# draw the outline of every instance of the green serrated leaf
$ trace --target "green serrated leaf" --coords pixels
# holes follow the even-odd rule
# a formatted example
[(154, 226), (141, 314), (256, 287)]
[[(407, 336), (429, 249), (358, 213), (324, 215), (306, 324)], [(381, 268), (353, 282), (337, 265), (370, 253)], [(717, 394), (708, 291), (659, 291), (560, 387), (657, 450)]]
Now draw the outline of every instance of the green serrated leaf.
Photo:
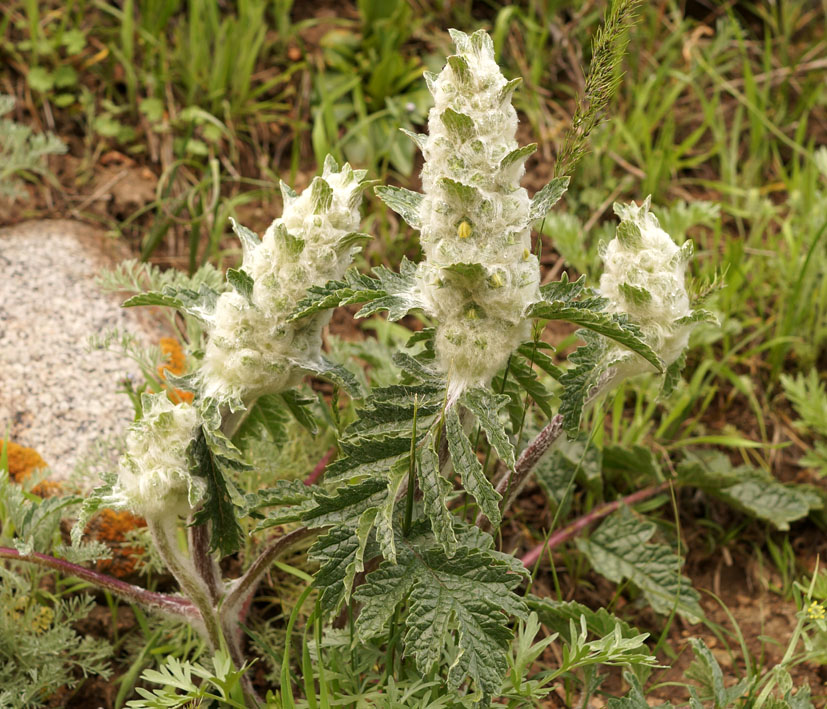
[(461, 142), (467, 141), (476, 135), (476, 131), (473, 120), (471, 117), (463, 113), (457, 112), (449, 107), (441, 114), (441, 119), (447, 130), (455, 139)]
[(460, 547), (454, 557), (449, 557), (440, 549), (417, 550), (401, 548), (397, 566), (384, 561), (376, 571), (370, 573), (354, 595), (363, 608), (356, 622), (357, 635), (364, 640), (382, 634), (397, 605), (410, 595), (411, 602), (405, 618), (405, 655), (414, 656), (418, 671), (426, 676), (456, 638), (457, 654), (450, 668), (448, 680), (451, 687), (457, 687), (469, 676), (482, 691), (496, 693), (508, 668), (506, 656), (513, 636), (507, 624), (508, 614), (523, 618), (526, 613), (525, 603), (511, 590), (523, 579), (523, 574), (514, 573), (514, 567), (494, 552)]
[(382, 295), (378, 280), (350, 269), (345, 275), (345, 280), (338, 281), (334, 280), (330, 281), (323, 286), (311, 286), (307, 291), (307, 295), (297, 304), (297, 308), (288, 319), (288, 323), (341, 305), (371, 301)]
[(321, 356), (318, 360), (309, 362), (304, 360), (296, 363), (302, 367), (318, 375), (330, 380), (344, 389), (352, 398), (358, 398), (363, 395), (362, 388), (358, 380), (354, 374), (341, 365), (330, 361)]
[(202, 506), (193, 517), (193, 525), (210, 524), (210, 552), (219, 550), (222, 556), (227, 556), (239, 550), (244, 544), (244, 534), (237, 517), (237, 510), (244, 506), (241, 494), (230, 477), (233, 471), (249, 470), (250, 466), (243, 461), (240, 453), (225, 436), (218, 431), (202, 427), (200, 433), (191, 445), (190, 453), (193, 463), (192, 474), (205, 478), (207, 485), (206, 497)]
[[(537, 404), (547, 417), (551, 417), (554, 413), (552, 405), (553, 397), (551, 393), (539, 380), (535, 371), (524, 358), (512, 356), (509, 362), (508, 375), (504, 382), (502, 376), (497, 375), (492, 383), (492, 388), (503, 393), (511, 398), (509, 405), (509, 412), (514, 428), (519, 428), (523, 415), (524, 405), (520, 396), (520, 389), (526, 392)], [(515, 381), (519, 386), (514, 385)]]
[(632, 220), (623, 220), (617, 226), (616, 231), (616, 235), (621, 244), (627, 249), (633, 251), (639, 250), (642, 245), (642, 235), (640, 226)]
[(318, 434), (318, 424), (310, 408), (315, 400), (304, 396), (295, 390), (288, 390), (278, 395), (287, 407), (290, 412), (299, 424), (314, 436)]
[(254, 282), (251, 276), (241, 269), (236, 269), (230, 268), (227, 272), (227, 279), (231, 286), (251, 304), (252, 295), (254, 286)]
[(622, 638), (634, 638), (641, 634), (638, 628), (617, 617), (603, 607), (595, 611), (586, 606), (575, 601), (561, 601), (550, 598), (542, 598), (529, 594), (525, 599), (528, 609), (533, 612), (537, 613), (539, 620), (551, 631), (559, 634), (570, 646), (574, 640), (571, 634), (571, 620), (579, 624), (581, 618), (585, 618), (588, 631), (598, 637), (604, 637), (614, 632), (619, 627)]
[(498, 528), (501, 521), (501, 513), (499, 505), (502, 498), (485, 475), (482, 465), (476, 455), (465, 433), (455, 408), (451, 408), (446, 412), (445, 423), (445, 433), (447, 437), (448, 447), (455, 470), (459, 473), (465, 490), (474, 497), (481, 510), (489, 520), (494, 528)]
[(319, 589), (321, 608), (325, 615), (335, 614), (350, 592), (349, 588), (345, 589), (345, 580), (348, 574), (348, 568), (355, 564), (360, 542), (351, 529), (346, 527), (335, 527), (317, 539), (307, 554), (310, 559), (319, 563), (320, 567), (314, 578), (314, 586)]
[(344, 599), (347, 603), (350, 598), (350, 593), (356, 574), (364, 571), (364, 557), (370, 534), (373, 529), (376, 518), (379, 511), (377, 507), (371, 507), (363, 512), (359, 518), (356, 526), (354, 532), (357, 542), (357, 546), (351, 562), (347, 565), (343, 582)]
[(518, 77), (508, 81), (501, 91), (498, 98), (500, 103), (503, 104), (511, 101), (514, 91), (521, 85), (523, 81), (521, 77)]
[[(103, 484), (93, 489), (84, 499), (79, 510), (76, 521), (71, 530), (70, 534), (72, 546), (77, 548), (80, 544), (87, 524), (94, 514), (101, 509), (111, 505), (113, 491), (118, 479), (116, 473), (102, 472), (101, 479)], [(0, 475), (0, 481), (4, 477)]]
[(138, 294), (124, 301), (121, 307), (150, 306), (172, 307), (205, 321), (209, 319), (214, 311), (219, 295), (217, 291), (202, 283), (198, 292), (188, 288), (179, 288), (172, 286), (166, 286), (163, 292), (150, 292)]
[(407, 460), (403, 460), (391, 467), (387, 474), (388, 482), (387, 498), (379, 508), (375, 521), (376, 533), (376, 539), (378, 543), (383, 557), (392, 563), (396, 563), (396, 548), (394, 526), (394, 513), (402, 484), (406, 481), (409, 469), (409, 464)]
[(176, 309), (180, 309), (184, 306), (180, 299), (173, 296), (158, 292), (149, 292), (136, 295), (129, 298), (122, 303), (122, 307), (152, 306), (171, 307)]
[(428, 135), (415, 133), (409, 130), (404, 128), (400, 128), (401, 132), (408, 136), (420, 150), (424, 150), (427, 143)]
[(354, 594), (357, 601), (362, 605), (356, 624), (358, 636), (366, 640), (381, 634), (399, 604), (407, 597), (417, 580), (419, 569), (417, 562), (411, 563), (412, 554), (406, 553), (395, 565), (384, 561), (376, 571), (369, 573), (365, 582)]
[(393, 355), (392, 362), (415, 380), (423, 382), (432, 382), (440, 380), (439, 374), (415, 358), (403, 352), (398, 352)]
[(313, 528), (349, 524), (354, 527), (357, 519), (368, 509), (379, 507), (385, 499), (388, 487), (388, 480), (378, 477), (374, 477), (352, 485), (345, 485), (338, 488), (334, 494), (330, 495), (322, 491), (314, 491), (315, 506), (305, 514), (304, 520), (308, 527)]
[(604, 362), (605, 341), (589, 331), (577, 331), (581, 338), (587, 343), (568, 356), (568, 361), (571, 365), (560, 379), (563, 390), (559, 412), (563, 416), (564, 428), (570, 436), (576, 435), (579, 429), (584, 407), (592, 391), (606, 370)]
[(506, 169), (518, 163), (522, 163), (537, 150), (537, 143), (531, 143), (516, 149), (507, 154), (500, 162), (499, 169)]
[(261, 509), (266, 507), (275, 506), (297, 505), (305, 502), (314, 500), (314, 489), (300, 480), (276, 480), (272, 487), (263, 489), (253, 493), (248, 493), (245, 499), (251, 500), (251, 504), (247, 504), (250, 509)]
[(517, 349), (518, 354), (526, 360), (528, 365), (535, 365), (555, 379), (559, 381), (564, 374), (564, 370), (555, 364), (552, 358), (540, 349), (540, 345), (545, 343), (533, 343), (529, 342), (522, 345)]
[(399, 320), (412, 310), (423, 306), (417, 297), (416, 265), (407, 259), (403, 257), (398, 274), (383, 266), (373, 268), (379, 287), (376, 291), (376, 297), (359, 311), (355, 317), (360, 318), (368, 317), (384, 310), (388, 312), (387, 319), (393, 322)]
[(610, 698), (608, 701), (608, 709), (674, 709), (673, 705), (669, 702), (653, 706), (646, 698), (643, 688), (635, 674), (626, 670), (623, 674), (625, 680), (630, 685), (630, 689), (627, 695), (622, 698)]
[(379, 475), (401, 460), (409, 458), (410, 450), (410, 438), (405, 436), (379, 436), (375, 437), (353, 437), (341, 442), (343, 456), (329, 465), (326, 470), (326, 479), (331, 482), (359, 479)]
[(694, 656), (694, 660), (686, 670), (686, 678), (698, 682), (700, 686), (699, 698), (706, 702), (713, 702), (714, 707), (723, 709), (730, 706), (738, 699), (745, 696), (749, 690), (749, 683), (745, 678), (731, 687), (725, 687), (723, 673), (717, 660), (703, 641), (698, 638), (690, 638), (690, 642)]
[(674, 321), (674, 325), (678, 326), (687, 325), (704, 322), (717, 325), (719, 322), (718, 317), (713, 313), (704, 309), (695, 309), (688, 315)]
[(421, 222), (419, 211), (424, 195), (403, 188), (388, 186), (380, 186), (375, 188), (375, 192), (385, 204), (402, 217), (408, 225), (415, 229), (421, 229)]
[(589, 329), (620, 344), (644, 358), (648, 362), (660, 373), (663, 369), (663, 365), (659, 357), (645, 341), (641, 338), (639, 328), (618, 315), (597, 311), (584, 307), (579, 303), (574, 305), (555, 302), (541, 301), (530, 306), (526, 316), (552, 320), (564, 320)]
[(510, 470), (514, 469), (516, 463), (514, 447), (505, 429), (504, 424), (499, 415), (500, 410), (508, 403), (509, 397), (502, 395), (497, 395), (488, 389), (480, 388), (474, 388), (465, 391), (459, 401), (473, 413), (491, 445), (497, 452), (500, 459)]
[(307, 512), (316, 507), (312, 488), (299, 480), (277, 480), (273, 487), (261, 490), (255, 493), (248, 493), (245, 497), (246, 513), (254, 513), (267, 508), (276, 508), (269, 511), (266, 518), (257, 525), (256, 531), (283, 524), (300, 521)]
[(566, 176), (562, 176), (554, 179), (547, 185), (535, 194), (531, 201), (530, 206), (529, 218), (532, 222), (543, 218), (560, 199), (564, 195), (568, 188), (570, 177)]
[(235, 219), (230, 218), (233, 230), (238, 237), (242, 245), (242, 262), (245, 266), (248, 264), (253, 253), (261, 242), (257, 234), (246, 227), (240, 224)]
[(439, 385), (427, 385), (413, 386), (395, 386), (374, 389), (365, 403), (365, 408), (357, 410), (358, 418), (348, 429), (349, 435), (405, 435), (411, 431), (414, 412), (416, 410), (421, 430), (428, 430), (435, 416), (441, 411), (444, 391)]
[(243, 440), (247, 438), (261, 438), (265, 435), (269, 436), (272, 441), (278, 445), (282, 445), (287, 442), (287, 425), (289, 416), (282, 398), (278, 395), (263, 395), (256, 400), (233, 438), (235, 440)]
[(560, 280), (541, 286), (540, 291), (542, 299), (547, 302), (554, 303), (558, 302), (563, 303), (572, 303), (585, 295), (590, 295), (592, 290), (587, 287), (586, 278), (584, 274), (574, 282), (570, 282), (566, 273), (564, 272)]
[(736, 508), (758, 518), (769, 522), (782, 531), (788, 530), (791, 522), (804, 518), (813, 510), (822, 509), (823, 503), (821, 496), (815, 491), (804, 485), (784, 485), (763, 470), (745, 465), (733, 467), (726, 455), (718, 451), (699, 451), (687, 454), (687, 459), (678, 466), (678, 478), (682, 483), (696, 486)]
[(669, 397), (676, 388), (681, 380), (683, 370), (686, 364), (686, 353), (685, 351), (680, 354), (676, 360), (669, 365), (666, 369), (659, 394), (661, 398)]
[(424, 510), (430, 522), (435, 537), (447, 556), (452, 557), (457, 551), (457, 540), (453, 527), (453, 516), (447, 508), (447, 497), (453, 488), (450, 482), (440, 473), (438, 455), (429, 445), (420, 450), (418, 471), (419, 485), (423, 495)]
[(674, 609), (690, 622), (699, 622), (704, 615), (699, 603), (699, 594), (692, 588), (691, 581), (678, 572), (682, 563), (679, 557), (667, 546), (649, 542), (656, 531), (656, 525), (650, 521), (637, 518), (624, 506), (620, 511), (607, 518), (587, 539), (578, 538), (576, 542), (579, 549), (585, 554), (596, 571), (615, 583), (620, 583), (627, 579), (640, 589), (655, 611), (668, 616)]
[(369, 234), (358, 232), (350, 232), (341, 238), (337, 243), (337, 248), (343, 250), (358, 246), (360, 247), (374, 238)]

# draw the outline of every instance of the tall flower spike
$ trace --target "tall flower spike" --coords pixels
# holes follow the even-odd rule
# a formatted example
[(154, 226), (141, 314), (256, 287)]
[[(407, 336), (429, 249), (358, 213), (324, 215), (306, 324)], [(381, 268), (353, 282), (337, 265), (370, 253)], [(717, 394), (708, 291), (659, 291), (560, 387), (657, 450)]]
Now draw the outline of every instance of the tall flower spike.
[(233, 289), (219, 296), (212, 320), (201, 373), (204, 395), (222, 401), (239, 402), (265, 394), (282, 392), (295, 385), (306, 370), (318, 371), (321, 358), (321, 330), (330, 318), (330, 313), (322, 313), (288, 324), (287, 319), (308, 289), (342, 277), (362, 243), (370, 237), (358, 232), (360, 218), (359, 209), (366, 171), (353, 169), (346, 163), (340, 171), (333, 158), (327, 157), (322, 174), (299, 196), (283, 183), (284, 215), (273, 222), (260, 241), (254, 233), (234, 223), (234, 227), (243, 244), (243, 262), (240, 269), (227, 272)]
[(149, 520), (153, 520), (172, 515), (185, 515), (197, 506), (204, 493), (204, 481), (191, 475), (188, 448), (198, 430), (200, 420), (196, 408), (186, 404), (175, 405), (169, 399), (166, 392), (142, 395), (143, 417), (131, 425), (126, 441), (126, 451), (120, 461), (118, 479), (110, 497), (105, 500), (105, 504), (120, 508), (125, 508)]
[[(604, 262), (604, 272), (600, 280), (600, 294), (608, 300), (607, 312), (626, 313), (632, 321), (640, 327), (643, 338), (668, 366), (676, 362), (687, 346), (690, 333), (695, 323), (712, 317), (708, 312), (691, 310), (685, 275), (687, 264), (693, 253), (693, 244), (690, 239), (679, 248), (660, 226), (656, 217), (649, 210), (651, 200), (648, 196), (641, 206), (616, 204), (614, 210), (620, 219), (615, 238), (601, 248), (601, 256)], [(654, 370), (643, 358), (618, 348), (614, 354), (615, 379)]]
[(419, 295), (425, 311), (437, 320), (436, 347), (439, 365), (446, 375), (452, 400), (468, 387), (488, 384), (516, 347), (530, 337), (530, 320), (523, 315), (528, 305), (538, 300), (540, 275), (537, 258), (531, 253), (530, 226), (533, 217), (528, 193), (520, 185), (526, 159), (537, 147), (533, 144), (519, 148), (515, 139), (517, 119), (510, 97), (519, 80), (507, 82), (495, 61), (492, 40), (483, 30), (469, 35), (451, 29), (457, 52), (438, 76), (425, 75), (435, 103), (429, 114), (429, 136), (420, 138), (425, 161), (422, 173), (423, 196), (417, 212), (425, 258), (417, 273)]

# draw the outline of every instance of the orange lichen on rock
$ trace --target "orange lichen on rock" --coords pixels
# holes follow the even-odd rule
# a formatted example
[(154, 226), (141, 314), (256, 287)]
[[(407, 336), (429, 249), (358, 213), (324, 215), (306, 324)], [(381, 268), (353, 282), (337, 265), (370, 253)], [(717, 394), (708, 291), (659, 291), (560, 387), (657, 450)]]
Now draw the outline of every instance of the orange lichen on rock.
[[(14, 482), (20, 484), (36, 471), (48, 468), (48, 465), (34, 449), (26, 447), (11, 441), (0, 441), (0, 450), (5, 449), (7, 457), (9, 478)], [(32, 493), (43, 498), (59, 495), (62, 489), (59, 482), (48, 480), (43, 480), (35, 485), (32, 489)]]
[[(177, 339), (168, 337), (160, 339), (160, 347), (166, 361), (158, 366), (158, 373), (161, 380), (165, 381), (168, 372), (176, 376), (180, 376), (186, 373), (186, 356), (181, 345)], [(193, 393), (176, 389), (168, 392), (169, 398), (174, 403), (192, 403), (193, 399)]]
[(0, 449), (5, 447), (8, 463), (8, 470), (10, 479), (15, 482), (20, 483), (36, 470), (47, 468), (47, 464), (35, 450), (21, 445), (11, 441), (5, 441), (0, 444)]
[(143, 555), (144, 551), (143, 547), (130, 543), (127, 539), (127, 535), (132, 530), (145, 527), (146, 523), (144, 519), (125, 511), (115, 511), (107, 509), (103, 509), (88, 523), (85, 530), (86, 534), (107, 545), (112, 551), (112, 558), (99, 560), (96, 564), (98, 570), (120, 578), (128, 577), (136, 573), (137, 557)]

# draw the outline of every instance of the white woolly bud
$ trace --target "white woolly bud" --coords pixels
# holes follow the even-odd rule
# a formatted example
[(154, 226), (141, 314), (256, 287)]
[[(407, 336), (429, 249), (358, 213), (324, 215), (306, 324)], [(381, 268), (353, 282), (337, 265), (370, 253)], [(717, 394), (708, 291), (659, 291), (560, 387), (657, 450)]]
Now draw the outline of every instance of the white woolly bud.
[[(668, 367), (678, 358), (687, 346), (692, 324), (687, 320), (692, 314), (685, 282), (686, 265), (692, 254), (692, 241), (687, 241), (679, 248), (660, 226), (655, 216), (649, 210), (651, 200), (648, 196), (640, 207), (633, 203), (626, 205), (616, 204), (614, 208), (621, 221), (617, 228), (616, 237), (600, 250), (604, 264), (604, 272), (600, 280), (600, 294), (609, 300), (607, 312), (626, 313), (632, 321), (640, 327), (644, 339)], [(625, 376), (644, 371), (655, 371), (652, 366), (639, 357), (625, 358), (634, 371), (622, 372)]]
[(457, 51), (437, 77), (426, 76), (435, 101), (429, 115), (429, 135), (423, 147), (425, 162), (422, 173), (424, 198), (419, 207), (422, 246), (426, 258), (417, 271), (417, 288), (426, 312), (437, 320), (436, 350), (440, 367), (446, 373), (452, 397), (470, 386), (487, 384), (517, 346), (530, 337), (530, 322), (523, 317), (527, 307), (539, 298), (539, 263), (531, 253), (529, 197), (519, 183), (524, 171), (524, 162), (535, 146), (519, 149), (515, 137), (518, 117), (509, 100), (515, 84), (507, 82), (496, 63), (490, 37), (482, 30), (470, 36), (451, 30)]
[(250, 294), (233, 291), (222, 294), (217, 303), (201, 372), (204, 395), (224, 401), (238, 401), (268, 393), (279, 393), (295, 385), (303, 373), (302, 365), (319, 360), (321, 349), (321, 330), (330, 318), (330, 313), (320, 314), (291, 323), (285, 322), (309, 287), (342, 277), (349, 266), (363, 236), (357, 232), (360, 220), (359, 207), (366, 171), (353, 171), (347, 163), (339, 170), (333, 158), (327, 158), (323, 173), (299, 196), (283, 184), (284, 214), (272, 223), (259, 243), (251, 231), (243, 233), (244, 255), (241, 270), (253, 280)]
[(126, 452), (120, 461), (118, 481), (109, 502), (149, 519), (187, 514), (201, 499), (205, 486), (204, 481), (191, 475), (188, 447), (197, 434), (200, 420), (196, 409), (188, 404), (173, 405), (166, 393), (142, 395), (143, 417), (131, 425), (126, 441)]

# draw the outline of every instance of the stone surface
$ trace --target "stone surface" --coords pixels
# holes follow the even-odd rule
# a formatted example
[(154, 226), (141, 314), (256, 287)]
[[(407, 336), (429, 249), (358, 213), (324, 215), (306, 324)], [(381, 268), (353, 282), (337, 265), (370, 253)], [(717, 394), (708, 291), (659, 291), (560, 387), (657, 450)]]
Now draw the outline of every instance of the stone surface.
[(119, 297), (102, 293), (94, 283), (103, 268), (110, 267), (128, 255), (101, 232), (82, 224), (64, 220), (31, 222), (0, 230), (0, 435), (37, 450), (51, 467), (53, 479), (66, 479), (79, 462), (92, 455), (114, 458), (117, 454), (115, 441), (124, 433), (134, 414), (129, 398), (118, 391), (125, 375), (140, 377), (138, 366), (124, 355), (89, 349), (89, 336), (102, 335), (115, 328), (131, 330), (146, 344), (156, 344), (164, 333), (162, 325), (137, 310), (121, 310)]

